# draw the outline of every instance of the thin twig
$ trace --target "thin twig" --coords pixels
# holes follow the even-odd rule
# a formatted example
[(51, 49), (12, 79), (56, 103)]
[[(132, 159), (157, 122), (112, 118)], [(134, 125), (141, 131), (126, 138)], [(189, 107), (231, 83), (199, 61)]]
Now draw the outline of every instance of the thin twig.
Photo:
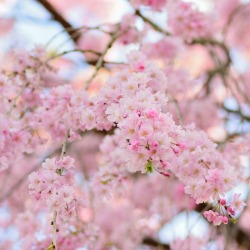
[(10, 108), (7, 113), (7, 115), (10, 115), (12, 111), (16, 106), (16, 103), (18, 99), (22, 94), (23, 92), (26, 88), (26, 86), (27, 88), (29, 84), (27, 82), (21, 89), (17, 95), (14, 99), (13, 101), (12, 99), (13, 102)]
[(180, 108), (178, 101), (174, 98), (170, 101), (173, 102), (176, 109), (177, 118), (180, 125), (183, 126), (183, 118)]
[(135, 12), (135, 16), (136, 15), (140, 17), (141, 17), (144, 22), (149, 24), (154, 30), (159, 32), (165, 35), (170, 36), (171, 34), (170, 32), (166, 31), (155, 23), (141, 13), (140, 10), (137, 9)]
[(53, 224), (52, 222), (53, 230), (53, 246), (55, 250), (57, 250), (57, 238), (56, 240), (57, 236), (57, 231), (58, 231), (56, 222), (57, 218), (57, 213), (56, 209), (53, 213)]
[(86, 53), (90, 53), (100, 56), (101, 54), (102, 53), (92, 50), (87, 50), (75, 49), (71, 49), (73, 50), (64, 51), (48, 58), (45, 62), (46, 65), (49, 61), (50, 61), (58, 57), (68, 54), (76, 52)]
[(117, 25), (117, 28), (115, 32), (113, 34), (112, 32), (111, 38), (109, 42), (104, 50), (99, 57), (97, 62), (95, 66), (95, 70), (93, 74), (91, 76), (86, 82), (85, 90), (87, 90), (88, 89), (90, 84), (92, 81), (96, 76), (103, 65), (104, 63), (104, 58), (107, 53), (112, 46), (116, 40), (121, 34), (121, 32), (119, 32), (119, 25)]
[[(53, 212), (53, 220), (52, 224), (53, 228), (53, 240), (52, 244), (53, 244), (55, 250), (57, 250), (57, 234), (58, 230), (57, 223), (57, 212), (55, 209)], [(60, 154), (60, 159), (61, 161), (66, 153), (66, 148), (69, 135), (69, 131), (68, 129), (66, 136), (66, 137), (62, 146), (61, 155)]]

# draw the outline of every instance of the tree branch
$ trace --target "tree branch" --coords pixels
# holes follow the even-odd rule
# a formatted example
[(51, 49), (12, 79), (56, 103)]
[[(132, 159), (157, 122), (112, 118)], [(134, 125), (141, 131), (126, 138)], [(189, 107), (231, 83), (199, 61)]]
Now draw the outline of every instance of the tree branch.
[(136, 15), (140, 17), (141, 17), (144, 22), (149, 24), (154, 30), (159, 32), (165, 35), (170, 36), (171, 34), (170, 32), (166, 31), (159, 26), (148, 18), (141, 13), (140, 10), (136, 9), (138, 10), (135, 10), (135, 15)]
[(223, 108), (226, 112), (234, 114), (240, 116), (243, 120), (248, 121), (250, 121), (250, 116), (245, 115), (241, 109), (240, 108), (236, 110), (231, 109), (227, 107), (224, 105)]
[(63, 27), (67, 32), (71, 38), (74, 42), (76, 45), (81, 35), (80, 34), (77, 29), (76, 29), (60, 14), (53, 5), (50, 4), (49, 1), (45, 0), (37, 0), (37, 2), (41, 4), (51, 15), (53, 19), (62, 25)]
[(169, 250), (170, 250), (170, 246), (167, 244), (162, 243), (150, 237), (146, 237), (142, 240), (142, 244), (154, 247), (158, 247), (162, 249)]
[(213, 79), (218, 75), (222, 77), (223, 78), (229, 70), (231, 63), (230, 51), (228, 47), (227, 47), (225, 43), (213, 39), (207, 38), (201, 38), (197, 39), (193, 39), (189, 45), (199, 44), (204, 46), (209, 45), (216, 47), (219, 47), (224, 53), (226, 59), (218, 65), (212, 69), (208, 71), (207, 72), (207, 79), (204, 85), (204, 86), (206, 89), (206, 93), (209, 94), (210, 92), (210, 84)]

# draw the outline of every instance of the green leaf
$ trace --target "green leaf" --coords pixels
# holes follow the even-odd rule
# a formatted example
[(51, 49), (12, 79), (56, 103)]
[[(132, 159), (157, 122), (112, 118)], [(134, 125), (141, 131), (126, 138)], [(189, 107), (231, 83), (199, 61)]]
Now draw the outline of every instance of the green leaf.
[(70, 233), (73, 235), (78, 235), (78, 231), (74, 231)]
[(56, 171), (57, 174), (61, 176), (63, 171), (63, 169), (57, 168)]
[(145, 167), (146, 171), (146, 173), (152, 173), (153, 171), (153, 169), (152, 160), (148, 160), (148, 161)]
[(230, 220), (231, 220), (235, 225), (237, 221), (238, 220), (232, 217)]
[(52, 242), (51, 245), (46, 249), (49, 250), (54, 250), (55, 248), (54, 244)]
[(110, 183), (111, 179), (107, 179), (109, 180), (100, 180), (101, 183), (105, 185), (108, 184), (109, 181)]

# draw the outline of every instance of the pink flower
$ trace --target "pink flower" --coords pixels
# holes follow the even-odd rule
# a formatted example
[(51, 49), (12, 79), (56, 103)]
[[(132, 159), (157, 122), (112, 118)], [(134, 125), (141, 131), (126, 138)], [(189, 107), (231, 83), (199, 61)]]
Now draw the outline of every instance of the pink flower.
[(139, 141), (137, 140), (132, 140), (131, 143), (130, 147), (132, 151), (137, 151), (139, 147)]
[(236, 211), (241, 212), (246, 204), (244, 201), (240, 200), (240, 198), (241, 194), (234, 194), (233, 199), (230, 203), (231, 208), (236, 212)]
[(224, 199), (220, 199), (219, 203), (223, 206), (227, 205), (226, 204), (226, 199), (222, 198)]
[(166, 177), (170, 177), (170, 174), (167, 172), (160, 172), (160, 174), (164, 175)]
[(54, 169), (55, 171), (57, 167), (56, 163), (56, 159), (54, 158), (47, 158), (43, 164), (42, 162), (42, 167), (45, 169), (53, 171)]
[(153, 9), (156, 10), (161, 10), (166, 4), (166, 0), (132, 0), (131, 3), (135, 8), (139, 8), (141, 4), (142, 5), (149, 6)]
[(233, 211), (232, 207), (228, 206), (230, 207), (227, 207), (227, 211), (233, 216), (236, 214), (234, 210)]
[(134, 67), (135, 71), (139, 72), (143, 72), (145, 69), (145, 63), (143, 62), (139, 62), (137, 63), (136, 63)]
[(182, 149), (185, 149), (187, 147), (186, 143), (183, 142), (175, 144)]
[(155, 109), (150, 109), (147, 114), (149, 118), (155, 119), (158, 118), (158, 111), (154, 110)]
[(175, 35), (180, 36), (185, 39), (189, 40), (195, 37), (199, 36), (203, 36), (207, 34), (208, 28), (208, 23), (205, 15), (194, 7), (192, 3), (188, 3), (183, 1), (178, 1), (175, 5), (174, 3), (173, 9), (169, 10), (169, 26), (171, 27), (172, 31)]
[(206, 219), (210, 222), (211, 222), (215, 225), (220, 225), (221, 223), (226, 224), (228, 223), (228, 219), (227, 217), (223, 215), (223, 216), (218, 213), (219, 212), (214, 212), (211, 210), (207, 211), (206, 210), (203, 214)]
[(159, 145), (159, 143), (157, 141), (153, 141), (151, 145), (153, 148), (157, 148)]
[(213, 222), (216, 216), (216, 214), (211, 210), (207, 210), (209, 211), (205, 211), (203, 214), (204, 216), (209, 222)]
[(74, 165), (74, 159), (72, 157), (68, 156), (64, 157), (62, 158), (64, 159), (57, 161), (58, 166), (62, 168), (69, 169), (76, 167)]
[(223, 216), (222, 221), (224, 224), (228, 224), (228, 218), (225, 216)]
[(222, 216), (218, 214), (216, 217), (215, 215), (215, 217), (212, 222), (213, 222), (214, 225), (219, 226), (222, 222), (223, 220), (223, 216)]
[(179, 154), (180, 150), (177, 148), (173, 148), (173, 151), (176, 155)]

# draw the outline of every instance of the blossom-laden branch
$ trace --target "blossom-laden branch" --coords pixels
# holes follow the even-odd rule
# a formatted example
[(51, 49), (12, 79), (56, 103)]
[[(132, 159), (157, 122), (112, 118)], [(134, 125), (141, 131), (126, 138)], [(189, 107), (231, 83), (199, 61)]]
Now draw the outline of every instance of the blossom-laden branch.
[[(9, 156), (17, 155), (22, 159), (29, 158), (43, 143), (34, 141), (34, 135), (39, 134), (40, 130), (51, 138), (52, 143), (64, 140), (60, 157), (49, 155), (36, 170), (29, 175), (29, 193), (40, 211), (52, 214), (53, 238), (49, 234), (42, 243), (32, 237), (28, 244), (33, 247), (38, 248), (59, 249), (66, 245), (76, 249), (83, 245), (90, 249), (109, 247), (125, 249), (135, 249), (142, 244), (165, 249), (175, 248), (146, 236), (156, 234), (162, 226), (183, 210), (195, 209), (195, 202), (206, 204), (211, 201), (216, 204), (212, 210), (201, 212), (207, 220), (217, 226), (235, 221), (237, 211), (241, 212), (245, 204), (240, 198), (240, 194), (235, 194), (230, 202), (224, 199), (224, 194), (242, 180), (240, 157), (245, 155), (240, 144), (237, 150), (220, 147), (211, 140), (205, 130), (211, 126), (203, 128), (198, 124), (198, 130), (193, 126), (186, 126), (186, 113), (183, 109), (183, 99), (187, 100), (182, 86), (187, 85), (189, 96), (189, 86), (186, 79), (180, 84), (180, 78), (172, 63), (174, 57), (175, 41), (182, 39), (181, 47), (185, 49), (194, 44), (200, 44), (210, 50), (214, 63), (214, 68), (208, 71), (207, 93), (213, 87), (210, 83), (217, 75), (223, 78), (225, 87), (229, 88), (225, 80), (229, 72), (231, 64), (230, 51), (225, 43), (215, 40), (206, 33), (204, 15), (192, 7), (189, 3), (180, 1), (169, 12), (169, 24), (172, 34), (171, 36), (139, 11), (138, 1), (131, 1), (136, 10), (131, 19), (139, 17), (156, 31), (164, 36), (162, 40), (170, 45), (170, 53), (164, 58), (165, 49), (157, 51), (161, 41), (150, 52), (142, 39), (138, 39), (137, 29), (130, 22), (131, 15), (127, 18), (129, 25), (119, 24), (115, 25), (117, 29), (109, 33), (110, 40), (102, 52), (92, 50), (79, 50), (65, 51), (47, 60), (46, 65), (52, 59), (72, 52), (91, 53), (97, 56), (94, 72), (86, 84), (86, 89), (106, 63), (105, 58), (110, 49), (117, 40), (126, 44), (135, 41), (141, 45), (141, 51), (133, 50), (127, 56), (128, 63), (112, 76), (93, 98), (86, 90), (79, 90), (72, 85), (47, 85), (40, 82), (30, 73), (39, 72), (39, 77), (45, 74), (40, 69), (40, 60), (30, 61), (30, 57), (21, 55), (17, 69), (21, 72), (23, 78), (32, 76), (30, 82), (35, 84), (31, 91), (31, 86), (22, 89), (24, 79), (13, 78), (11, 82), (16, 84), (10, 96), (18, 96), (14, 100), (17, 106), (16, 111), (23, 115), (17, 116), (4, 115), (4, 122), (0, 129), (0, 154), (0, 166), (7, 162), (3, 169), (14, 166), (14, 162), (8, 162)], [(90, 156), (91, 160), (88, 164), (82, 164), (82, 160), (65, 155), (69, 131), (64, 141), (65, 133), (70, 127), (70, 142), (79, 139), (79, 145), (74, 145), (74, 149), (79, 148), (79, 152), (85, 152), (82, 147), (94, 142), (92, 137), (86, 144), (80, 136), (87, 131), (96, 130), (105, 131), (106, 136), (100, 145), (98, 155), (98, 164), (92, 164), (95, 157)], [(86, 166), (87, 196), (74, 177), (75, 160), (77, 165)], [(30, 220), (36, 212), (33, 207), (26, 207), (18, 214), (17, 224), (20, 233), (26, 233), (21, 222)], [(46, 1), (41, 1), (57, 22), (62, 22), (60, 14)], [(177, 113), (177, 118), (168, 113), (170, 105), (166, 102), (169, 93), (174, 102)], [(75, 29), (63, 21), (72, 40), (77, 36), (79, 29)], [(163, 6), (165, 1), (148, 1), (147, 5), (157, 10)], [(3, 94), (10, 86), (9, 79), (2, 78), (0, 87)], [(133, 31), (125, 34), (129, 39), (119, 39), (123, 29)], [(224, 53), (224, 59), (218, 58), (215, 52), (218, 48)], [(150, 58), (158, 55), (162, 62), (160, 66)], [(12, 104), (4, 101), (3, 109), (8, 111)], [(190, 204), (182, 203), (186, 195), (190, 196)], [(128, 235), (129, 241), (120, 240), (119, 235)], [(87, 208), (82, 209), (82, 201), (81, 197), (85, 197)], [(171, 90), (171, 72), (174, 72), (174, 83)], [(131, 188), (125, 191), (127, 180)], [(194, 115), (190, 122), (197, 121)], [(108, 197), (109, 203), (102, 202)], [(181, 91), (175, 86), (181, 85)], [(87, 197), (91, 195), (91, 203)], [(178, 39), (170, 42), (173, 37)], [(183, 19), (183, 12), (187, 18)], [(20, 148), (19, 153), (15, 146)], [(32, 92), (37, 91), (35, 96)]]
[[(59, 230), (57, 226), (57, 212), (58, 214), (57, 210), (54, 210), (53, 213), (53, 219), (51, 223), (51, 224), (53, 227), (53, 239), (52, 243), (53, 249), (57, 250), (57, 233)], [(60, 157), (60, 161), (62, 161), (66, 153), (66, 148), (67, 142), (69, 135), (69, 129), (66, 135), (66, 138), (62, 146), (61, 154)], [(61, 175), (61, 174), (63, 170), (59, 169), (56, 170), (57, 174)]]

